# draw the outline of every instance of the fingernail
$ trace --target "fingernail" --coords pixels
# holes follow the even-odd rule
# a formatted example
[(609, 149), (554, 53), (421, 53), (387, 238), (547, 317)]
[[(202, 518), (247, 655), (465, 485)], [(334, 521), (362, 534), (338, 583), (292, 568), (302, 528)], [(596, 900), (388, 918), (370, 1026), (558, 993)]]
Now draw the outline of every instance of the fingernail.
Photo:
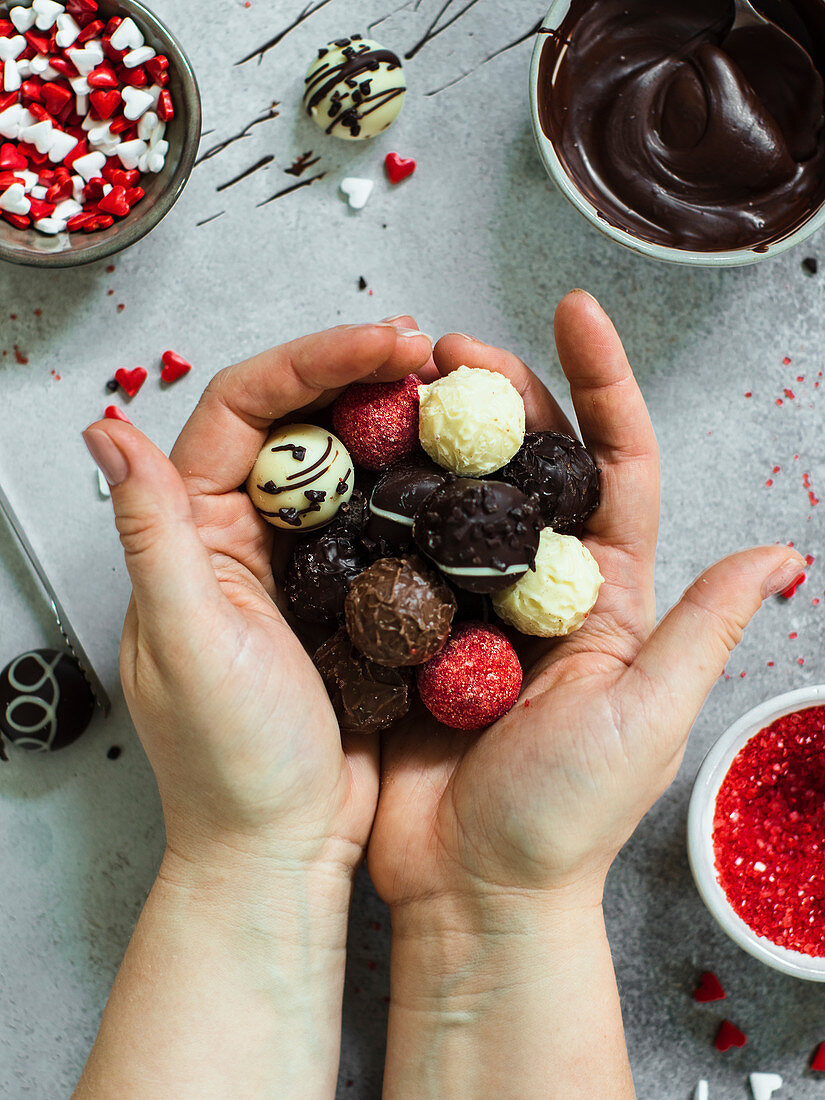
[(406, 318), (408, 315), (399, 315), (388, 317), (382, 319), (382, 323), (387, 324), (392, 324)]
[(449, 334), (454, 336), (458, 336), (470, 342), (474, 343), (479, 342), (478, 338), (465, 333), (457, 332)]
[(789, 597), (793, 594), (793, 590), (805, 581), (806, 575), (801, 566), (801, 559), (794, 557), (786, 562), (769, 577), (764, 582), (762, 590), (763, 600), (788, 591)]
[(600, 306), (599, 302), (593, 294), (588, 291), (581, 288), (574, 288), (571, 293), (584, 295), (591, 299), (595, 304)]
[(400, 329), (397, 330), (399, 338), (406, 338), (404, 339), (412, 338), (423, 337), (432, 343), (433, 339), (431, 336), (418, 330), (410, 329)]
[(88, 428), (83, 434), (83, 438), (89, 452), (110, 486), (115, 487), (123, 483), (129, 475), (129, 466), (126, 458), (111, 439), (108, 434), (102, 431)]

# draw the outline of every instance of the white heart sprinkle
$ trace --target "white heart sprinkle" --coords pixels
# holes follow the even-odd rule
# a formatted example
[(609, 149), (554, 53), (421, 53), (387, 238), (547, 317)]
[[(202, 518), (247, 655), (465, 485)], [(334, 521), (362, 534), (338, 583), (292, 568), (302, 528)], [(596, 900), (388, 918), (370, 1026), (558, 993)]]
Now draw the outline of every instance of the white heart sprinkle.
[(141, 118), (138, 125), (138, 136), (141, 140), (150, 141), (153, 132), (158, 123), (158, 116), (152, 111), (147, 111)]
[(144, 45), (144, 38), (139, 28), (131, 18), (127, 17), (119, 25), (111, 36), (111, 45), (116, 50), (123, 50), (136, 49)]
[(693, 1100), (709, 1100), (709, 1089), (707, 1080), (702, 1079), (697, 1084), (693, 1096)]
[(29, 194), (35, 187), (38, 181), (38, 174), (29, 170), (19, 170), (19, 169), (14, 172), (16, 178), (23, 181), (24, 189)]
[(42, 185), (32, 186), (29, 192), (31, 198), (39, 200), (45, 200), (49, 189)]
[(71, 199), (66, 199), (57, 204), (54, 211), (53, 216), (61, 220), (67, 221), (72, 217), (83, 212), (83, 208), (81, 204)]
[(91, 152), (74, 161), (73, 168), (87, 182), (93, 178), (100, 177), (103, 168), (106, 162), (106, 158), (104, 154), (99, 152)]
[(66, 222), (62, 220), (52, 217), (37, 220), (34, 224), (34, 227), (45, 234), (54, 235), (58, 234), (66, 229)]
[(29, 30), (35, 25), (36, 13), (31, 7), (16, 6), (11, 9), (9, 13), (9, 18), (17, 30), (22, 34)]
[(17, 104), (13, 104), (5, 110), (0, 113), (0, 135), (10, 139), (18, 139), (20, 130), (20, 121), (23, 114), (23, 109), (21, 105)]
[(21, 35), (17, 35), (7, 38), (0, 38), (0, 59), (4, 62), (11, 60), (16, 60), (22, 52), (26, 49), (27, 43), (25, 38)]
[(51, 122), (47, 120), (43, 120), (31, 126), (21, 130), (20, 137), (23, 141), (36, 147), (39, 153), (45, 154), (51, 146), (53, 127)]
[(57, 16), (57, 25), (58, 29), (55, 40), (58, 47), (65, 49), (73, 45), (80, 33), (81, 28), (69, 13), (64, 12)]
[(755, 1100), (771, 1100), (774, 1092), (783, 1087), (783, 1080), (780, 1075), (773, 1073), (752, 1073), (749, 1078), (752, 1092)]
[(71, 135), (62, 131), (54, 130), (51, 143), (48, 152), (49, 160), (55, 164), (61, 163), (78, 144), (78, 140)]
[(18, 91), (22, 84), (22, 77), (19, 69), (16, 63), (10, 60), (5, 62), (3, 71), (4, 85), (4, 92), (10, 92)]
[(359, 210), (364, 208), (369, 199), (374, 188), (374, 181), (366, 179), (348, 177), (341, 180), (340, 191), (347, 197), (349, 205), (352, 209)]
[(71, 48), (66, 51), (69, 58), (77, 69), (79, 74), (84, 77), (103, 62), (104, 58), (102, 47), (96, 41), (91, 41), (83, 49)]
[(97, 471), (98, 484), (100, 496), (104, 499), (111, 499), (111, 493), (110, 488), (104, 476), (101, 471)]
[(122, 91), (122, 98), (124, 105), (123, 111), (125, 118), (134, 122), (153, 106), (153, 99), (151, 95), (139, 88), (125, 86)]
[(139, 139), (135, 139), (127, 142), (122, 142), (117, 151), (117, 155), (126, 170), (131, 170), (138, 167), (139, 160), (148, 150), (147, 143)]
[(33, 0), (32, 8), (36, 15), (36, 25), (39, 30), (50, 30), (54, 25), (58, 16), (64, 13), (64, 9), (63, 5), (52, 0)]
[(30, 200), (26, 197), (23, 184), (15, 183), (0, 195), (0, 210), (10, 213), (24, 215), (29, 214), (31, 207)]
[(128, 68), (134, 68), (143, 64), (155, 56), (155, 52), (150, 46), (143, 46), (135, 49), (126, 54), (123, 59), (123, 64)]

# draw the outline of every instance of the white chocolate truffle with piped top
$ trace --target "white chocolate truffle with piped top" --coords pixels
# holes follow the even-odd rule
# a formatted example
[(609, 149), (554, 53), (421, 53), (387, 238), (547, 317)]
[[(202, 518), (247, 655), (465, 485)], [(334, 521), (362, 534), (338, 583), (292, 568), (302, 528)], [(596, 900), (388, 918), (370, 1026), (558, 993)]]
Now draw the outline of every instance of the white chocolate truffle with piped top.
[(266, 521), (275, 527), (296, 531), (320, 527), (334, 519), (342, 505), (350, 499), (354, 486), (354, 469), (349, 453), (337, 437), (323, 428), (305, 423), (281, 426), (272, 433), (260, 453), (247, 481), (247, 491), (254, 505)]
[(494, 610), (501, 619), (523, 634), (547, 638), (566, 636), (576, 631), (583, 625), (596, 602), (603, 580), (597, 563), (589, 551), (576, 537), (559, 534), (546, 527), (541, 535), (534, 572), (527, 572), (517, 583), (493, 596)]
[(500, 469), (509, 462), (522, 446), (525, 436), (525, 411), (523, 399), (511, 382), (503, 375), (491, 371), (460, 366), (457, 370), (419, 389), (420, 399), (419, 428), (421, 445), (434, 462), (462, 477), (480, 478)]
[(326, 133), (347, 140), (361, 140), (375, 137), (391, 126), (402, 110), (406, 92), (406, 80), (400, 59), (392, 52), (373, 40), (356, 35), (334, 41), (320, 49), (305, 79), (304, 107), (312, 120)]

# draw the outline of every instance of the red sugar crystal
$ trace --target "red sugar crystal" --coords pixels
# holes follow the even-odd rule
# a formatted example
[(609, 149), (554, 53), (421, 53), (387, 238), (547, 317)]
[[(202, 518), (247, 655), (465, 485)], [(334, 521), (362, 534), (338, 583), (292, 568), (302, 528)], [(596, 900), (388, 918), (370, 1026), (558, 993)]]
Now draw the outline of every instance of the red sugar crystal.
[(783, 716), (751, 738), (735, 758), (721, 786), (716, 803), (713, 840), (718, 879), (736, 913), (758, 934), (781, 946), (817, 957), (825, 957), (825, 705)]

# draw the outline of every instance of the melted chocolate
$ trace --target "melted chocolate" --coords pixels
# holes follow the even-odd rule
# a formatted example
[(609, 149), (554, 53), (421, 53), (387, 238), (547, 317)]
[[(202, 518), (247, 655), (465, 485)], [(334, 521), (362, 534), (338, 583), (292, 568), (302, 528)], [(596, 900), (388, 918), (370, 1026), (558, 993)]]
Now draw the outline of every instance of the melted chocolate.
[(798, 39), (807, 56), (772, 28), (749, 28), (731, 32), (734, 13), (730, 0), (574, 0), (559, 30), (548, 37), (542, 56), (539, 83), (541, 124), (572, 179), (609, 223), (649, 242), (681, 249), (715, 251), (748, 248), (760, 250), (798, 229), (825, 202), (825, 115), (823, 111), (825, 59), (825, 17), (811, 0), (758, 5)]

